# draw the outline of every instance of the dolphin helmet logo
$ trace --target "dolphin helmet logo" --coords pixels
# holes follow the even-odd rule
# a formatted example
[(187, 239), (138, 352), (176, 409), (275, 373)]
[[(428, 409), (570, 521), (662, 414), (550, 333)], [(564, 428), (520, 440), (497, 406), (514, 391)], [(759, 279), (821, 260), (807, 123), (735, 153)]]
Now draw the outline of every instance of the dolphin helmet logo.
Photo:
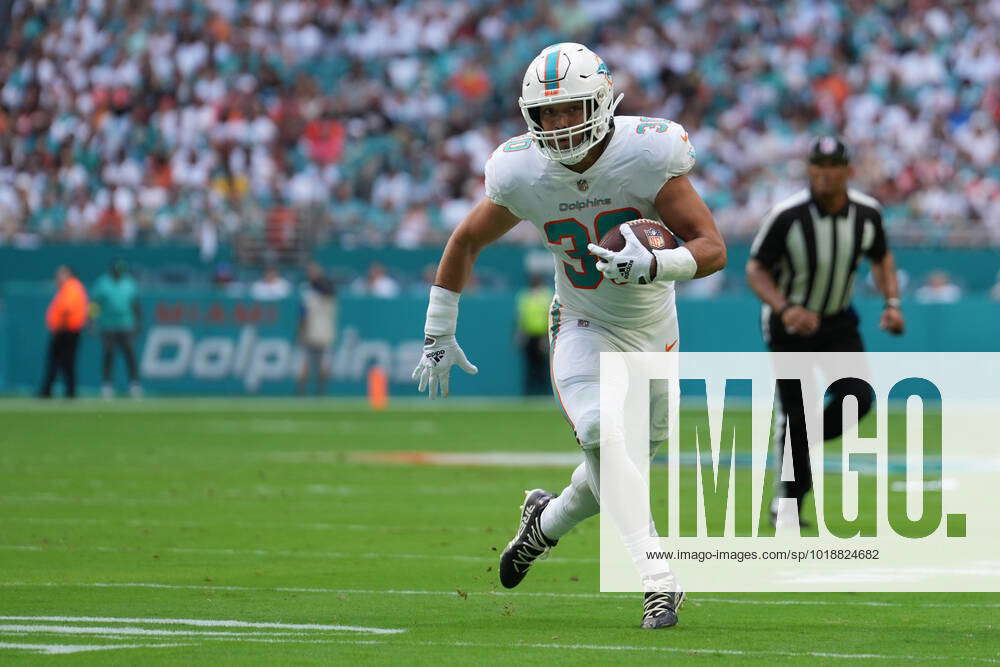
[(612, 79), (610, 71), (606, 64), (602, 62), (600, 62), (597, 68), (597, 74), (603, 75), (607, 80), (609, 84), (612, 84)]

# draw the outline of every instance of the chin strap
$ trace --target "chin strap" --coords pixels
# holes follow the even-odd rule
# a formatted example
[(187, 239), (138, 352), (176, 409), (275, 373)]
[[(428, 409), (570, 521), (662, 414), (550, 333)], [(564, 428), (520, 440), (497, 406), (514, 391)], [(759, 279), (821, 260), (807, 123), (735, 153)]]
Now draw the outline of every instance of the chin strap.
[(615, 100), (610, 107), (609, 111), (609, 115), (612, 119), (617, 106), (620, 104), (624, 97), (624, 93), (619, 93), (618, 97)]

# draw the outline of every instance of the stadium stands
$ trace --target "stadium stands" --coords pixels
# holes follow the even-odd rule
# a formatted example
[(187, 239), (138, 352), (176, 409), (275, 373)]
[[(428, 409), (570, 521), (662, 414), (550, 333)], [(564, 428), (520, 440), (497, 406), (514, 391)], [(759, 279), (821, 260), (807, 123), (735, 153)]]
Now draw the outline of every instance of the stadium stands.
[[(386, 3), (285, 0), (18, 1), (0, 3), (0, 69), (0, 244), (35, 239), (193, 240), (205, 246), (230, 238), (294, 251), (300, 244), (331, 241), (344, 247), (439, 244), (480, 195), (482, 163), (501, 139), (524, 131), (515, 101), (524, 66), (546, 43), (567, 40), (587, 42), (609, 62), (625, 101), (618, 112), (673, 118), (690, 130), (701, 161), (694, 180), (729, 238), (747, 238), (771, 201), (801, 185), (800, 155), (811, 132), (840, 129), (855, 149), (858, 184), (884, 201), (889, 229), (896, 240), (931, 244), (1000, 243), (1000, 0), (924, 1), (799, 0), (792, 2), (682, 0), (672, 3), (577, 0), (545, 3), (430, 0)], [(535, 231), (520, 227), (509, 240), (533, 243)]]

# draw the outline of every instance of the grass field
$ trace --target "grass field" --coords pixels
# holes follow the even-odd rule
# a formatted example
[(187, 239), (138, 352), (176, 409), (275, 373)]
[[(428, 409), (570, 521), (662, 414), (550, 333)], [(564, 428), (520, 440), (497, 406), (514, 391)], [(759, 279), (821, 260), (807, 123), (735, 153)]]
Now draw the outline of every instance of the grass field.
[(568, 452), (575, 446), (559, 414), (550, 404), (410, 404), (376, 415), (356, 403), (275, 401), (148, 401), (136, 404), (0, 402), (0, 663), (49, 661), (54, 653), (68, 664), (246, 663), (407, 664), (445, 663), (568, 664), (674, 660), (714, 664), (729, 657), (756, 663), (874, 661), (884, 664), (1000, 662), (1000, 596), (984, 594), (692, 594), (675, 629), (655, 632), (639, 630), (639, 596), (598, 594), (597, 520), (581, 525), (513, 592), (498, 590), (496, 559), (515, 526), (523, 489), (541, 486), (560, 491), (569, 476), (566, 467), (465, 467), (364, 462), (351, 455), (358, 451)]

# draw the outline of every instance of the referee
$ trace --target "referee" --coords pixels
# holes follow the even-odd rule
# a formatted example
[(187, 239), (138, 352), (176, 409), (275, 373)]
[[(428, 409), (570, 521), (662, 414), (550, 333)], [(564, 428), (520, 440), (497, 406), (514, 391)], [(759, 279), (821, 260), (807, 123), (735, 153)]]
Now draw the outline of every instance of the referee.
[[(852, 174), (848, 149), (838, 137), (820, 136), (812, 142), (808, 158), (809, 188), (777, 204), (766, 216), (753, 243), (746, 269), (748, 283), (763, 303), (761, 321), (764, 339), (772, 352), (861, 352), (865, 349), (858, 329), (859, 319), (851, 303), (856, 271), (863, 255), (870, 261), (875, 282), (885, 301), (880, 327), (896, 336), (903, 332), (904, 322), (901, 311), (894, 257), (888, 249), (879, 204), (874, 198), (846, 186)], [(779, 482), (771, 514), (774, 522), (779, 498), (796, 498), (799, 508), (813, 484), (804, 429), (793, 429), (791, 443), (795, 481)], [(794, 385), (778, 383), (783, 415), (775, 436), (780, 460), (789, 415), (801, 410), (801, 396)], [(837, 415), (824, 415), (824, 441), (841, 436), (842, 425), (839, 412), (840, 400), (830, 402)], [(851, 391), (850, 385), (839, 383), (843, 392), (858, 395), (859, 421), (871, 409), (872, 398), (865, 392)]]

